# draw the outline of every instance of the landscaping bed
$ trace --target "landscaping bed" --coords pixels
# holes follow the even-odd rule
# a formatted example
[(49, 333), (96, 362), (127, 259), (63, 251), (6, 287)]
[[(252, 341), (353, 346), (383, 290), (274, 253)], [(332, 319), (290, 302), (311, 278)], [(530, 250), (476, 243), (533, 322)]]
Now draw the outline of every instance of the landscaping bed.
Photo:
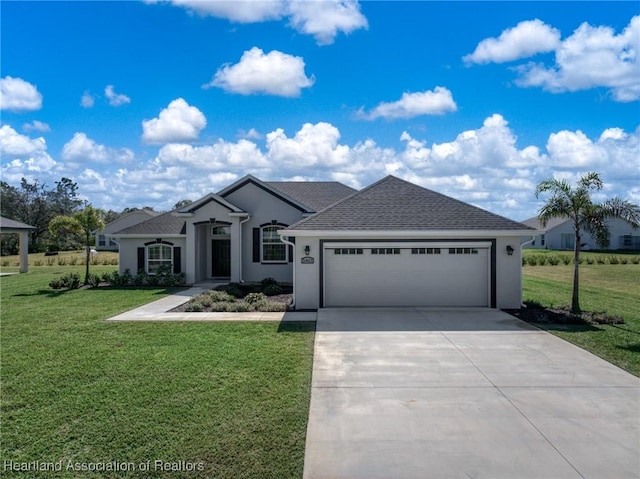
[(572, 314), (569, 307), (547, 307), (537, 304), (527, 304), (526, 308), (505, 311), (514, 316), (525, 321), (535, 323), (569, 324), (574, 325), (582, 325), (625, 324), (624, 319), (618, 316), (614, 316), (603, 312), (583, 311), (581, 315)]
[(271, 278), (267, 278), (259, 283), (232, 283), (220, 286), (194, 297), (188, 302), (170, 311), (173, 312), (281, 312), (289, 310), (292, 300), (292, 286), (278, 283)]

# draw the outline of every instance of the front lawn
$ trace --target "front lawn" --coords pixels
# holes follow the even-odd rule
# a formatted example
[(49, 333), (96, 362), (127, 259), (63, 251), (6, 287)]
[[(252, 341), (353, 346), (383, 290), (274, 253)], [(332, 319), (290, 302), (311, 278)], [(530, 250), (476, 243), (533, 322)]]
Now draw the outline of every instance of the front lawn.
[[(626, 323), (619, 325), (572, 325), (540, 323), (535, 324), (603, 358), (640, 377), (640, 265), (630, 264), (584, 264), (580, 266), (580, 302), (583, 310), (596, 311), (606, 311), (609, 315), (622, 317)], [(570, 305), (571, 300), (573, 265), (568, 265), (523, 266), (523, 300), (554, 307)]]
[[(104, 319), (168, 294), (167, 288), (116, 289), (104, 288), (58, 292), (47, 287), (54, 274), (67, 273), (75, 267), (35, 266), (26, 274), (0, 278), (2, 317), (1, 329), (2, 393), (0, 456), (3, 462), (63, 464), (63, 471), (19, 472), (3, 469), (3, 477), (151, 477), (290, 478), (301, 477), (310, 389), (314, 328), (314, 323), (294, 323), (283, 326), (276, 322), (254, 323), (107, 323)], [(120, 467), (118, 472), (81, 471), (77, 468)], [(112, 266), (93, 266), (92, 272), (112, 271)]]

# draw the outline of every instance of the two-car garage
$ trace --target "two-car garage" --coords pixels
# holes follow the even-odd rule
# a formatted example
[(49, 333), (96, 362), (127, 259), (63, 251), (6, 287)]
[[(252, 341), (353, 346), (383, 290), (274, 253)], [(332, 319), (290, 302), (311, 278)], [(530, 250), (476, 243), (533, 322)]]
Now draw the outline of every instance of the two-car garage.
[(491, 242), (440, 243), (428, 242), (407, 243), (324, 243), (323, 248), (323, 307), (372, 306), (491, 306)]

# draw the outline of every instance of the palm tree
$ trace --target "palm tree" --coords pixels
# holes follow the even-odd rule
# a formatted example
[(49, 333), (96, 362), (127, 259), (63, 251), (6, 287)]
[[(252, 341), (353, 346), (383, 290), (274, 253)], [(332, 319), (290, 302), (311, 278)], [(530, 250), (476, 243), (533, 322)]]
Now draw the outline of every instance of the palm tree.
[(640, 227), (640, 206), (616, 197), (601, 203), (594, 203), (591, 198), (591, 192), (602, 190), (603, 184), (597, 173), (591, 172), (581, 177), (577, 184), (577, 188), (572, 188), (566, 181), (553, 178), (540, 182), (536, 189), (536, 199), (543, 193), (547, 193), (551, 195), (539, 211), (539, 220), (544, 227), (551, 218), (569, 218), (573, 224), (575, 236), (574, 251), (574, 271), (571, 313), (578, 315), (582, 313), (579, 304), (579, 258), (581, 242), (581, 232), (585, 231), (591, 234), (601, 248), (609, 247), (610, 235), (607, 219), (620, 218), (630, 223), (634, 229)]

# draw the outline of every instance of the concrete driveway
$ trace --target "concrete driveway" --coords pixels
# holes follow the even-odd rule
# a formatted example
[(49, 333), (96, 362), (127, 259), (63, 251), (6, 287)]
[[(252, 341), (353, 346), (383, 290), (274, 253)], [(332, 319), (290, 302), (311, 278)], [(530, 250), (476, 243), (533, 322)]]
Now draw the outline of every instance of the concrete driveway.
[(373, 309), (323, 309), (318, 312), (310, 414), (307, 434), (304, 479), (447, 478), (563, 479), (568, 478), (640, 478), (640, 379), (589, 353), (502, 312), (488, 309), (377, 308)]

